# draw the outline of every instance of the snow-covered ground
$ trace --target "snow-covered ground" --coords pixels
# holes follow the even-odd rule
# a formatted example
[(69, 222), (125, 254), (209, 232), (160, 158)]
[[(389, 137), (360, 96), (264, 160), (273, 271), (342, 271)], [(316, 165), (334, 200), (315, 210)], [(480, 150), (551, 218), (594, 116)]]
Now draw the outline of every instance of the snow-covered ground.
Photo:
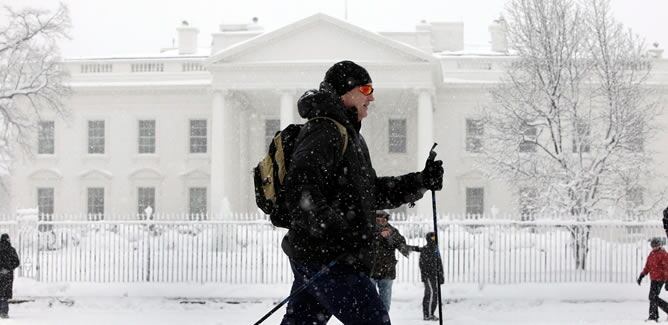
[[(289, 289), (287, 285), (255, 285), (251, 286), (214, 284), (70, 284), (64, 283), (46, 284), (20, 278), (15, 283), (15, 303), (10, 305), (10, 320), (0, 320), (1, 324), (178, 324), (253, 324), (287, 294)], [(562, 284), (530, 284), (485, 286), (458, 284), (444, 286), (445, 310), (445, 324), (644, 324), (643, 320), (647, 317), (647, 302), (648, 280), (640, 287), (630, 284), (600, 284), (584, 283)], [(403, 325), (414, 324), (435, 324), (439, 323), (422, 321), (421, 312), (422, 285), (401, 284), (395, 286), (391, 316), (393, 324)], [(278, 324), (284, 312), (283, 307), (264, 324)], [(329, 324), (341, 324), (333, 318)]]

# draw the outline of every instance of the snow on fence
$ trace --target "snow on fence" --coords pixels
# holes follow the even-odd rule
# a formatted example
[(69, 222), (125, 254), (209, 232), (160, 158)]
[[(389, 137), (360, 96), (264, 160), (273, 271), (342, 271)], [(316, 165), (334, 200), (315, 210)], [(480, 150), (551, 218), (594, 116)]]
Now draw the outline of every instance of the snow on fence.
[[(288, 261), (279, 246), (285, 230), (273, 227), (265, 218), (252, 221), (101, 221), (0, 222), (0, 231), (9, 233), (23, 263), (16, 275), (47, 282), (196, 282), (243, 283), (289, 283), (292, 279)], [(537, 282), (547, 283), (570, 282), (632, 282), (641, 269), (649, 250), (647, 238), (664, 235), (660, 222), (638, 222), (598, 221), (592, 222), (477, 220), (443, 220), (439, 221), (439, 237), (445, 272), (445, 281), (490, 284)], [(431, 230), (432, 222), (404, 220), (391, 222), (406, 238), (410, 245), (425, 245), (424, 235)], [(412, 253), (407, 259), (397, 253), (397, 282), (419, 282), (418, 253)]]

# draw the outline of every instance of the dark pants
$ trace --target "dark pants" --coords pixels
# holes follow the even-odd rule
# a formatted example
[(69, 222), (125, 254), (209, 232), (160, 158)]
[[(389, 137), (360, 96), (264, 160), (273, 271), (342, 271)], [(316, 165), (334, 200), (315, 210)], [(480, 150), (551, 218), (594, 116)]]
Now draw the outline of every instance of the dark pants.
[(424, 282), (424, 293), (422, 305), (423, 307), (423, 317), (433, 316), (437, 306), (438, 302), (438, 279), (428, 279)]
[(659, 297), (660, 292), (666, 282), (652, 280), (650, 284), (649, 299), (650, 302), (649, 307), (649, 319), (658, 319), (659, 315), (658, 312), (658, 308), (661, 308), (664, 312), (668, 313), (668, 303)]
[[(281, 325), (326, 324), (332, 315), (339, 319), (345, 325), (361, 324), (376, 325), (387, 325), (391, 324), (389, 316), (373, 284), (368, 276), (353, 270), (349, 265), (335, 264), (330, 270), (322, 274), (303, 291), (291, 298), (288, 304)], [(294, 278), (291, 294), (300, 287), (316, 273), (322, 269), (322, 265), (303, 264), (290, 260)]]
[(0, 315), (8, 315), (8, 299), (6, 298), (0, 298)]

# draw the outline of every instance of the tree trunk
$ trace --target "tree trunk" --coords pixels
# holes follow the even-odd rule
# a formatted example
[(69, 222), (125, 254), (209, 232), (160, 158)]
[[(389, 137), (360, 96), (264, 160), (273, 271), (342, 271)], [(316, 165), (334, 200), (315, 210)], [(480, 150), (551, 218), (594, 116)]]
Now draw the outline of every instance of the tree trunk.
[(586, 264), (586, 260), (589, 250), (589, 246), (590, 226), (586, 225), (577, 225), (570, 229), (570, 230), (573, 241), (574, 257), (576, 270), (585, 270)]

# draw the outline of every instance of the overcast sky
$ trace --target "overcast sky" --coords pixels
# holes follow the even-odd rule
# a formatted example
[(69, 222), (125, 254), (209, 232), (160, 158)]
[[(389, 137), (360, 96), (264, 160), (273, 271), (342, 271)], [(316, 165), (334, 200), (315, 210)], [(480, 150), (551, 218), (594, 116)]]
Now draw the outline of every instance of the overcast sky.
[[(157, 53), (161, 48), (170, 47), (176, 36), (176, 28), (183, 19), (200, 30), (199, 45), (206, 46), (211, 42), (210, 34), (217, 31), (220, 23), (246, 23), (256, 16), (265, 30), (272, 30), (319, 12), (342, 19), (345, 18), (346, 1), (341, 0), (94, 0), (63, 0), (70, 8), (73, 27), (71, 32), (72, 40), (61, 44), (64, 57), (81, 57), (132, 54)], [(465, 44), (486, 44), (489, 40), (487, 28), (490, 22), (501, 14), (507, 0), (347, 0), (348, 21), (372, 31), (413, 31), (420, 20), (435, 21), (464, 21)], [(619, 20), (645, 38), (649, 44), (658, 41), (663, 49), (668, 47), (668, 0), (612, 0), (613, 9)], [(28, 5), (36, 7), (54, 8), (58, 0), (0, 0), (0, 4), (7, 5), (17, 8)]]

